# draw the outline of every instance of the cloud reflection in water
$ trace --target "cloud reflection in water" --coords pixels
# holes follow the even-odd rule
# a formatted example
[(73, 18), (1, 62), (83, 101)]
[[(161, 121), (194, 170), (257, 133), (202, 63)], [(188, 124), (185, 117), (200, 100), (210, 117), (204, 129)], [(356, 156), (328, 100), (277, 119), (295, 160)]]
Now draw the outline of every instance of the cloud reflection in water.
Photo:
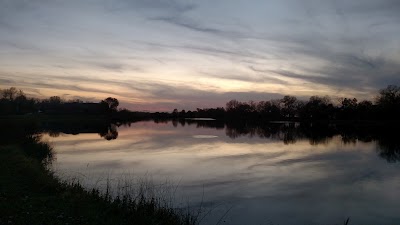
[(138, 122), (129, 127), (119, 127), (118, 140), (106, 141), (96, 134), (62, 135), (56, 138), (46, 137), (54, 144), (57, 155), (56, 169), (61, 175), (79, 171), (90, 176), (100, 176), (106, 173), (119, 174), (128, 172), (138, 176), (148, 174), (157, 182), (163, 183), (166, 179), (179, 183), (179, 195), (177, 199), (188, 199), (194, 206), (201, 201), (207, 206), (223, 205), (213, 211), (205, 222), (217, 221), (227, 208), (234, 206), (225, 219), (228, 224), (314, 224), (339, 223), (349, 216), (355, 224), (389, 224), (400, 219), (397, 213), (397, 208), (400, 196), (395, 194), (400, 186), (399, 164), (389, 163), (377, 155), (377, 141), (364, 142), (358, 139), (351, 142), (344, 142), (341, 135), (333, 134), (327, 139), (319, 142), (312, 141), (302, 136), (293, 142), (285, 142), (282, 135), (267, 135), (262, 138), (252, 135), (238, 135), (233, 139), (227, 135), (229, 128), (215, 129), (190, 125), (175, 127), (169, 123)]

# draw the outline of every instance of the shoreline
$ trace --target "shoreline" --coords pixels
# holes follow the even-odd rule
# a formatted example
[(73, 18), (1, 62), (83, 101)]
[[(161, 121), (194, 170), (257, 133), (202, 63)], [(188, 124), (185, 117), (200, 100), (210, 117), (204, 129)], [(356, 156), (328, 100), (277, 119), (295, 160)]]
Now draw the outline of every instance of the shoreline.
[(185, 210), (181, 210), (170, 208), (155, 196), (149, 198), (141, 194), (137, 200), (130, 195), (118, 196), (114, 200), (106, 193), (100, 193), (97, 189), (86, 190), (78, 183), (68, 183), (57, 178), (52, 171), (45, 165), (50, 162), (52, 155), (51, 148), (47, 143), (24, 140), (24, 143), (16, 144), (11, 144), (0, 146), (0, 185), (0, 224), (100, 224), (152, 224), (189, 225), (196, 224), (196, 218)]

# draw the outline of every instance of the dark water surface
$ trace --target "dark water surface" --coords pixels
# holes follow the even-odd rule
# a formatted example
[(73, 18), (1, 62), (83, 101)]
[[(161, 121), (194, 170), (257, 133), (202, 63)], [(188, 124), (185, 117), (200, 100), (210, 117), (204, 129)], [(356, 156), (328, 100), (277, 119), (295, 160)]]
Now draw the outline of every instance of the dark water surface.
[(156, 123), (148, 121), (134, 123), (129, 126), (110, 126), (106, 132), (77, 134), (49, 133), (44, 134), (43, 139), (49, 141), (54, 147), (56, 154), (56, 160), (53, 164), (55, 172), (64, 179), (78, 178), (88, 187), (102, 187), (106, 177), (113, 182), (122, 181), (116, 178), (135, 176), (149, 178), (156, 184), (171, 183), (177, 187), (173, 197), (179, 206), (203, 206), (207, 210), (212, 209), (202, 224), (251, 224), (341, 224), (350, 216), (350, 224), (400, 224), (400, 153), (396, 130), (383, 132), (376, 128), (304, 125), (289, 123), (273, 123), (258, 127), (242, 125), (228, 126), (215, 121), (179, 122)]

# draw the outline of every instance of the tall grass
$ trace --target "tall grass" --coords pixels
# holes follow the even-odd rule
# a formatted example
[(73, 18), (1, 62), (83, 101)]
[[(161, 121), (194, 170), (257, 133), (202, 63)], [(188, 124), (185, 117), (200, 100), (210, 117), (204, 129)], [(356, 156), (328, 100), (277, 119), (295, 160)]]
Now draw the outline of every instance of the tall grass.
[[(107, 177), (103, 179), (97, 179), (94, 187), (87, 187), (88, 185), (82, 185), (82, 181), (76, 177), (70, 178), (63, 182), (67, 185), (84, 190), (93, 197), (108, 203), (113, 209), (124, 211), (133, 224), (159, 224), (158, 222), (162, 221), (161, 224), (194, 225), (200, 223), (199, 218), (201, 214), (201, 208), (193, 209), (189, 207), (176, 207), (175, 202), (175, 193), (178, 187), (169, 182), (156, 184), (151, 177), (147, 176), (141, 177), (134, 177), (128, 173), (116, 178)], [(91, 179), (86, 177), (83, 179)]]
[[(130, 224), (157, 225), (191, 225), (198, 224), (198, 214), (193, 213), (189, 208), (175, 208), (173, 204), (170, 186), (154, 184), (151, 179), (136, 179), (134, 183), (126, 179), (118, 181), (106, 179), (104, 188), (97, 187), (86, 188), (77, 180), (61, 180), (49, 166), (55, 156), (52, 148), (48, 143), (40, 141), (40, 136), (30, 135), (18, 140), (17, 144), (0, 145), (0, 159), (2, 163), (0, 167), (0, 198), (7, 201), (0, 201), (0, 224), (6, 223), (17, 224)], [(111, 188), (117, 184), (117, 189)]]

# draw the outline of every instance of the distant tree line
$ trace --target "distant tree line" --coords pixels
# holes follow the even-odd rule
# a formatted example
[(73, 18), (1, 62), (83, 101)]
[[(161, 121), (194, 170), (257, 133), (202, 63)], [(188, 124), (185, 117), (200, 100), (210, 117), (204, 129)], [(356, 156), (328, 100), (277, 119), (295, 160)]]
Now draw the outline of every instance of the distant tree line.
[(0, 115), (11, 115), (42, 114), (95, 114), (110, 115), (118, 111), (119, 101), (115, 98), (109, 97), (97, 103), (89, 102), (84, 102), (79, 99), (75, 99), (67, 101), (58, 96), (52, 96), (46, 99), (30, 98), (21, 90), (14, 87), (6, 89), (0, 89)]
[(28, 98), (23, 91), (12, 87), (8, 89), (0, 90), (0, 114), (4, 115), (17, 114), (39, 113), (52, 114), (102, 114), (111, 115), (114, 119), (122, 121), (130, 121), (144, 119), (155, 119), (160, 120), (194, 118), (211, 118), (228, 121), (275, 121), (279, 120), (292, 121), (344, 120), (398, 120), (400, 113), (400, 87), (390, 84), (387, 88), (381, 89), (373, 101), (365, 100), (359, 102), (356, 98), (346, 97), (334, 102), (329, 96), (311, 96), (308, 101), (300, 100), (294, 96), (287, 95), (280, 99), (269, 100), (257, 102), (253, 101), (243, 102), (236, 100), (232, 100), (226, 103), (226, 107), (208, 108), (198, 109), (190, 111), (174, 109), (171, 113), (165, 112), (148, 113), (146, 112), (135, 112), (125, 109), (118, 109), (119, 103), (118, 99), (109, 97), (97, 103), (85, 102), (78, 99), (65, 101), (58, 96), (53, 96), (46, 99), (42, 99)]
[(289, 121), (293, 120), (300, 121), (308, 120), (312, 121), (321, 120), (398, 120), (400, 113), (400, 87), (393, 85), (389, 85), (388, 87), (380, 90), (374, 101), (364, 100), (360, 102), (355, 98), (340, 98), (337, 102), (333, 102), (331, 98), (327, 96), (311, 96), (308, 101), (304, 101), (292, 96), (287, 95), (280, 99), (256, 102), (254, 101), (243, 102), (236, 100), (232, 100), (227, 103), (225, 108), (220, 107), (218, 108), (198, 109), (194, 111), (179, 111), (175, 108), (170, 115), (173, 118), (207, 117), (216, 119), (254, 121), (271, 121), (282, 120)]

